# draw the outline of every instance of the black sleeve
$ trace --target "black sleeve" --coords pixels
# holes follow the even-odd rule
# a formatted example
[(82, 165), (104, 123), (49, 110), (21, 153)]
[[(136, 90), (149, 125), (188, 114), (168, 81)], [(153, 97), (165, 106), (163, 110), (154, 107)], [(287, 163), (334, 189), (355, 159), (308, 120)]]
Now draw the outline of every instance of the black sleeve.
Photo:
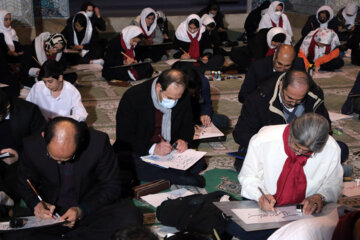
[(305, 71), (306, 71), (306, 70), (303, 58), (296, 57), (293, 63), (292, 69), (294, 70)]
[(8, 54), (6, 53), (10, 50), (9, 49), (6, 43), (5, 38), (3, 33), (0, 33), (0, 48), (4, 54)]
[(183, 53), (182, 50), (179, 49), (182, 48), (183, 50), (188, 52), (189, 46), (191, 44), (178, 40), (175, 35), (174, 40), (174, 47), (177, 51), (178, 50), (174, 55), (173, 57), (176, 58), (180, 58)]
[(103, 18), (102, 17), (98, 18), (94, 13), (94, 15), (91, 19), (93, 23), (93, 26), (102, 31), (105, 31), (106, 29), (106, 24)]
[(302, 37), (306, 37), (307, 36), (310, 31), (311, 33), (311, 31), (316, 29), (316, 27), (313, 22), (315, 17), (315, 21), (316, 20), (316, 16), (312, 15), (311, 17), (310, 15), (302, 30)]
[(257, 71), (256, 66), (253, 61), (253, 63), (250, 64), (249, 70), (245, 77), (244, 81), (242, 85), (238, 95), (238, 99), (240, 103), (244, 103), (245, 100), (248, 95), (255, 90), (256, 90), (257, 84), (257, 78), (256, 73)]
[(21, 59), (20, 74), (22, 79), (26, 79), (30, 77), (29, 74), (30, 67), (31, 68), (41, 68), (38, 63), (34, 60), (34, 58), (37, 59), (34, 48), (34, 40), (33, 43), (30, 45), (24, 46), (24, 53), (21, 57)]
[(111, 40), (110, 41), (108, 45), (108, 49), (104, 58), (104, 66), (108, 67), (115, 66), (123, 65), (123, 55), (121, 55), (121, 51), (123, 51), (122, 47), (121, 49), (120, 37), (118, 34), (116, 37)]
[[(177, 137), (177, 139), (173, 139), (173, 136), (172, 138), (172, 142), (174, 142), (179, 139), (186, 141), (190, 147), (193, 139), (194, 133), (193, 117), (191, 104), (190, 100), (190, 96), (187, 91), (185, 92), (184, 93), (182, 107), (183, 110), (182, 115), (183, 115), (181, 121), (179, 121), (181, 124), (179, 134)], [(174, 124), (174, 121), (172, 121), (172, 124)]]
[(71, 25), (71, 21), (68, 20), (68, 22), (64, 29), (61, 32), (62, 36), (63, 35), (67, 41), (67, 48), (70, 49), (74, 46), (73, 34), (73, 30)]
[(324, 95), (323, 91), (320, 87), (316, 85), (316, 86), (312, 87), (315, 89), (316, 94), (322, 101), (320, 105), (316, 108), (315, 113), (319, 114), (326, 118), (328, 120), (330, 128), (331, 130), (331, 122), (328, 111), (325, 105), (324, 99)]

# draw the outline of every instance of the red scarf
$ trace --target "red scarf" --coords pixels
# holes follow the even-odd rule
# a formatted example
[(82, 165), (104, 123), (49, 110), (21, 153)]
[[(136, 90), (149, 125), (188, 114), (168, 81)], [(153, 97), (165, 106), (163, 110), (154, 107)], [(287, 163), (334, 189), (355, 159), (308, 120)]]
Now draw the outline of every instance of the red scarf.
[(54, 60), (55, 62), (56, 58), (57, 53), (51, 54), (50, 52), (46, 51), (46, 46), (44, 41), (43, 47), (48, 61), (49, 60)]
[[(134, 46), (130, 46), (132, 47), (129, 49), (127, 49), (126, 45), (123, 39), (122, 35), (120, 36), (122, 49), (125, 50), (125, 54), (130, 57), (134, 59), (135, 58), (134, 51)], [(137, 72), (133, 67), (129, 67), (130, 72), (131, 72), (137, 81), (138, 78), (138, 74)], [(123, 56), (123, 61), (127, 59), (125, 58), (127, 57)]]
[(191, 40), (190, 45), (188, 52), (192, 59), (199, 59), (200, 55), (200, 50), (198, 38), (200, 33), (200, 28), (199, 30), (195, 37), (193, 39), (191, 35), (187, 32), (189, 39)]
[(152, 38), (153, 34), (152, 32), (149, 36), (146, 34), (146, 32), (142, 26), (140, 22), (140, 26), (145, 38), (147, 39)]
[[(313, 35), (309, 46), (308, 48), (308, 52), (307, 59), (311, 62), (313, 63), (314, 62), (315, 52), (315, 47), (316, 43), (314, 38), (315, 38), (316, 35), (319, 30), (317, 30)], [(329, 54), (331, 49), (331, 45), (327, 45), (326, 47), (325, 54)]]
[(281, 27), (282, 29), (283, 25), (283, 20), (281, 15), (279, 21), (279, 26), (277, 26), (271, 19), (272, 26), (275, 27)]
[(274, 54), (276, 49), (277, 48), (271, 48), (269, 47), (267, 52), (266, 55), (266, 56), (270, 56)]
[(309, 157), (303, 155), (297, 156), (290, 148), (289, 144), (290, 124), (285, 129), (283, 134), (284, 150), (288, 157), (286, 160), (279, 178), (277, 182), (277, 191), (274, 196), (276, 200), (276, 204), (280, 206), (281, 205), (294, 204), (299, 203), (304, 200), (306, 191), (307, 183), (303, 168), (305, 165)]

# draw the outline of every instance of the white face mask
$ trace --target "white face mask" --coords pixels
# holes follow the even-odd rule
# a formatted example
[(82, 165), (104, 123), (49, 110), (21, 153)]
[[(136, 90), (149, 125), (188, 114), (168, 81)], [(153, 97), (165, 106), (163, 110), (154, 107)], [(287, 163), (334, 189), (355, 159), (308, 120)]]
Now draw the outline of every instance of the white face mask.
[(276, 10), (275, 15), (280, 16), (281, 16), (282, 12), (281, 11), (277, 11)]
[(93, 16), (93, 12), (91, 11), (86, 11), (86, 15), (90, 18)]
[(215, 18), (213, 17), (217, 16), (211, 13), (208, 14), (209, 16)]
[(178, 99), (175, 100), (171, 99), (164, 98), (164, 97), (163, 95), (162, 100), (160, 103), (164, 108), (170, 109), (174, 107), (177, 103)]

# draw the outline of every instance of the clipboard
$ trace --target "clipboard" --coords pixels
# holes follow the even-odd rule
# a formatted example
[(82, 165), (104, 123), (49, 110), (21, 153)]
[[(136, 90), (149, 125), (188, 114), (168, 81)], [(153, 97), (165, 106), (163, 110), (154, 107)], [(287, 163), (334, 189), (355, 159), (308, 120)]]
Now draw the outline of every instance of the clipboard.
[[(227, 202), (213, 202), (214, 205), (220, 209), (223, 213), (229, 217), (237, 224), (241, 227), (247, 232), (279, 228), (283, 226), (292, 221), (275, 222), (267, 223), (263, 223), (247, 224), (240, 219), (231, 209), (252, 208), (258, 208), (258, 205), (256, 201), (229, 201)], [(324, 216), (330, 213), (334, 209), (341, 205), (334, 203), (329, 203), (325, 205), (320, 214), (313, 214), (314, 217)]]

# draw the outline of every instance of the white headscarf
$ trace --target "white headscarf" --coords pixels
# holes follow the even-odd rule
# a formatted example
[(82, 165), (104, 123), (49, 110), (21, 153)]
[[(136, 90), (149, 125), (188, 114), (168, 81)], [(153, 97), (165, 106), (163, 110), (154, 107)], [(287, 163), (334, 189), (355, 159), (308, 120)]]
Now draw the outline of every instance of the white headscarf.
[[(93, 28), (90, 20), (86, 13), (87, 12), (81, 11), (77, 13), (76, 13), (74, 17), (73, 18), (72, 25), (74, 36), (74, 44), (77, 45), (82, 45), (87, 44), (91, 41), (92, 31), (93, 33)], [(80, 44), (79, 43), (77, 38), (76, 31), (74, 26), (75, 22), (74, 23), (76, 15), (79, 15), (77, 14), (81, 14), (85, 16), (87, 23), (85, 32), (84, 37)]]
[(187, 33), (188, 33), (193, 37), (195, 37), (196, 36), (198, 32), (192, 33), (188, 32), (188, 26), (189, 22), (193, 19), (196, 19), (199, 23), (200, 33), (198, 39), (199, 42), (201, 39), (202, 34), (205, 30), (205, 28), (202, 24), (201, 20), (199, 16), (195, 14), (192, 14), (188, 16), (185, 21), (182, 22), (178, 27), (175, 33), (176, 38), (181, 41), (186, 42), (191, 42), (191, 41)]
[[(331, 47), (330, 51), (332, 51), (341, 44), (337, 35), (333, 30), (329, 29), (318, 28), (318, 29), (311, 31), (304, 39), (302, 44), (300, 48), (305, 54), (306, 56), (308, 55), (308, 51), (310, 46), (313, 35), (317, 32), (314, 38), (315, 41), (326, 45), (331, 45)], [(325, 54), (326, 47), (320, 47), (317, 45), (315, 45), (314, 54), (314, 61), (318, 58), (324, 56)]]
[[(342, 16), (343, 16), (346, 22), (345, 25), (349, 25), (348, 29), (349, 29), (354, 26), (356, 17), (357, 15), (358, 7), (356, 3), (354, 2), (349, 2), (343, 10), (342, 12)], [(346, 15), (348, 14), (352, 16), (350, 16)]]
[(125, 27), (121, 32), (123, 40), (127, 48), (127, 49), (131, 49), (131, 47), (130, 40), (135, 37), (143, 33), (140, 27), (132, 25)]
[(205, 27), (211, 23), (215, 23), (216, 24), (215, 20), (210, 15), (206, 14), (204, 14), (201, 18), (202, 25), (206, 26)]
[[(46, 53), (44, 49), (44, 42), (48, 40), (49, 40), (50, 37), (54, 35), (49, 32), (43, 32), (35, 38), (35, 44), (34, 42), (36, 55), (37, 60), (40, 62), (41, 66), (47, 59)], [(62, 56), (62, 52), (58, 52), (56, 56), (56, 61), (59, 61)]]
[(280, 33), (281, 33), (285, 34), (286, 38), (285, 39), (284, 44), (286, 44), (290, 45), (291, 43), (291, 38), (287, 32), (283, 28), (277, 27), (273, 27), (275, 28), (270, 29), (268, 33), (267, 34), (267, 43), (269, 48), (275, 48), (275, 46), (271, 45), (272, 40), (274, 36)]
[[(328, 23), (331, 21), (334, 16), (333, 10), (330, 6), (324, 5), (322, 6), (317, 10), (316, 15), (317, 20), (319, 23), (320, 24), (320, 28), (328, 28)], [(322, 23), (320, 22), (318, 17), (320, 12), (322, 12), (323, 11), (327, 11), (329, 14), (329, 19), (324, 23)]]
[(5, 41), (11, 51), (15, 51), (14, 41), (18, 41), (18, 37), (15, 30), (10, 26), (7, 29), (4, 25), (4, 19), (7, 14), (11, 14), (8, 11), (4, 10), (0, 10), (0, 32), (4, 34)]
[[(140, 16), (140, 23), (147, 36), (150, 36), (153, 32), (155, 29), (157, 25), (157, 16), (156, 11), (151, 8), (144, 8), (141, 13)], [(154, 17), (154, 21), (150, 27), (149, 31), (148, 28), (146, 24), (146, 17), (153, 12), (155, 19)]]
[(276, 8), (278, 5), (282, 5), (283, 9), (282, 7), (282, 13), (284, 12), (285, 4), (279, 1), (275, 1), (271, 3), (268, 9), (267, 13), (270, 17), (272, 21), (278, 25), (280, 17), (283, 14), (279, 15), (275, 14), (276, 10)]

